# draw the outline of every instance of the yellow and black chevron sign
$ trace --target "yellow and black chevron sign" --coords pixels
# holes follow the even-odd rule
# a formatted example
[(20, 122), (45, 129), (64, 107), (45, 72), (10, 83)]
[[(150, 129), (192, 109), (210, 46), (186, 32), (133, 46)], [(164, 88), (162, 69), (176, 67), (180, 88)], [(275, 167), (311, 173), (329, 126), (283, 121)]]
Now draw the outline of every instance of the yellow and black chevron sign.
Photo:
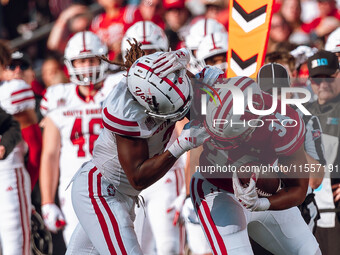
[(229, 11), (229, 47), (227, 56), (228, 62), (228, 66), (227, 77), (244, 76), (255, 78), (256, 74), (263, 63), (267, 46), (272, 12), (273, 0), (230, 0)]

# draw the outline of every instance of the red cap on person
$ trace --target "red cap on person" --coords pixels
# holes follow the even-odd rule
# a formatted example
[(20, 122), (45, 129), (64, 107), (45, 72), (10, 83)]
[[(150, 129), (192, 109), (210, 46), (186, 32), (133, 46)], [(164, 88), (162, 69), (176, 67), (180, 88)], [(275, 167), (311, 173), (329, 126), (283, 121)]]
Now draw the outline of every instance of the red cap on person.
[(185, 8), (185, 0), (163, 0), (163, 6), (165, 10), (171, 9), (174, 8), (178, 9)]

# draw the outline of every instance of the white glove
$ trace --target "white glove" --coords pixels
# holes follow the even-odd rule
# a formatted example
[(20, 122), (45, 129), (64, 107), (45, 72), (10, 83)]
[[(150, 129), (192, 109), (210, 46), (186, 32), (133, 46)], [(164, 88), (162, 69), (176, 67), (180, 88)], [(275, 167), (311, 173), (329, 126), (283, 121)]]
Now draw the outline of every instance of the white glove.
[(185, 201), (182, 210), (182, 216), (185, 221), (195, 224), (199, 224), (199, 221), (194, 209), (194, 207), (190, 197), (187, 197)]
[(289, 53), (295, 58), (296, 63), (296, 67), (298, 67), (307, 61), (307, 59), (315, 54), (318, 50), (317, 48), (312, 48), (307, 46), (301, 45)]
[(186, 195), (186, 189), (184, 184), (181, 190), (179, 195), (171, 204), (167, 210), (167, 213), (169, 213), (173, 211), (175, 211), (173, 222), (173, 225), (176, 226), (179, 221), (182, 209), (185, 201)]
[(180, 135), (176, 140), (168, 149), (168, 150), (174, 157), (178, 158), (184, 153), (203, 144), (210, 136), (209, 135), (201, 122), (194, 120), (192, 120), (185, 125)]
[(241, 204), (251, 211), (263, 211), (268, 210), (270, 206), (270, 201), (266, 198), (259, 198), (256, 189), (256, 183), (257, 177), (255, 173), (253, 173), (250, 179), (250, 182), (248, 187), (243, 187), (235, 171), (233, 174), (232, 182), (233, 180), (233, 186), (235, 197), (238, 199)]
[(155, 74), (159, 73), (160, 78), (167, 76), (168, 74), (178, 70), (185, 69), (188, 64), (190, 60), (190, 56), (188, 51), (184, 48), (183, 48), (176, 51), (166, 52), (160, 55), (159, 57), (154, 63), (151, 68), (153, 69)]
[(210, 66), (208, 65), (204, 67), (201, 72), (200, 72), (195, 75), (196, 79), (198, 79), (205, 84), (212, 86), (217, 80), (218, 78), (222, 78), (221, 76), (225, 73), (220, 69), (214, 66)]
[(52, 203), (48, 204), (46, 204), (42, 205), (41, 209), (44, 222), (44, 223), (48, 230), (54, 233), (55, 233), (59, 230), (63, 229), (63, 228), (66, 224), (63, 214), (60, 209), (56, 204)]

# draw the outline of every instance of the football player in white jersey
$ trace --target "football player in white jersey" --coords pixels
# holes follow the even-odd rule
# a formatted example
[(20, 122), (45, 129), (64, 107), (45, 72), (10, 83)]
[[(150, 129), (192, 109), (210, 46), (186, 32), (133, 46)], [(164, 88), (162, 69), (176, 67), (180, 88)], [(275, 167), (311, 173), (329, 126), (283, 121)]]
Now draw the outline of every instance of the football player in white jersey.
[[(56, 85), (48, 88), (44, 98), (41, 103), (41, 108), (46, 116), (44, 120), (43, 145), (40, 179), (41, 198), (43, 218), (46, 226), (50, 231), (55, 232), (62, 228), (66, 246), (78, 221), (71, 204), (71, 189), (65, 189), (77, 169), (85, 162), (91, 159), (94, 145), (102, 127), (101, 113), (103, 101), (117, 82), (114, 77), (107, 76), (108, 63), (98, 59), (95, 55), (107, 55), (108, 49), (93, 32), (79, 32), (70, 39), (65, 50), (65, 61), (70, 77), (71, 83)], [(58, 195), (60, 203), (60, 208), (54, 203), (58, 184), (59, 183)]]
[[(10, 254), (25, 255), (30, 255), (30, 228), (31, 200), (30, 196), (31, 192), (31, 180), (28, 172), (25, 166), (24, 157), (27, 152), (27, 145), (24, 141), (20, 141), (15, 147), (11, 153), (4, 159), (0, 161), (0, 216), (0, 253), (4, 255)], [(33, 94), (28, 85), (21, 80), (3, 81), (0, 80), (0, 105), (6, 112), (20, 117), (17, 119), (22, 120), (21, 127), (23, 136), (27, 134), (23, 132), (23, 128), (32, 128), (29, 126), (23, 126), (23, 124), (28, 124), (31, 120), (30, 110), (33, 110), (35, 105)], [(0, 78), (10, 62), (10, 53), (4, 44), (0, 43)]]
[[(138, 240), (144, 254), (180, 254), (184, 253), (184, 245), (185, 241), (184, 228), (178, 221), (178, 213), (180, 208), (175, 208), (174, 204), (178, 203), (180, 207), (183, 203), (185, 196), (184, 171), (186, 160), (186, 153), (179, 158), (171, 169), (159, 180), (154, 184), (143, 190), (140, 194), (143, 198), (145, 202), (145, 207), (136, 207), (136, 219), (134, 223)], [(141, 21), (136, 23), (128, 29), (124, 36), (122, 43), (122, 52), (124, 56), (131, 47), (129, 41), (133, 42), (133, 37), (139, 43), (141, 43), (141, 49), (147, 54), (151, 54), (157, 51), (167, 52), (169, 47), (168, 40), (163, 30), (151, 21)], [(169, 143), (174, 142), (183, 127), (182, 122), (178, 122)]]
[(25, 73), (29, 68), (29, 64), (21, 52), (18, 51), (11, 54), (11, 58), (10, 62), (3, 71), (3, 75), (0, 79), (4, 81), (0, 88), (0, 104), (5, 111), (13, 115), (14, 118), (19, 122), (21, 129), (23, 140), (28, 144), (28, 155), (26, 163), (26, 168), (29, 173), (31, 180), (31, 188), (33, 189), (39, 175), (39, 168), (42, 142), (41, 133), (38, 123), (38, 119), (35, 110), (35, 99), (33, 91), (30, 85), (25, 82), (26, 75)]
[(176, 122), (184, 117), (190, 108), (192, 97), (192, 88), (185, 67), (189, 61), (189, 53), (184, 49), (172, 52), (156, 53), (141, 57), (136, 61), (131, 60), (131, 56), (136, 55), (134, 44), (126, 58), (130, 62), (127, 77), (120, 82), (113, 90), (104, 103), (103, 116), (104, 128), (95, 144), (93, 160), (85, 163), (75, 176), (72, 191), (72, 200), (74, 208), (80, 222), (72, 236), (68, 249), (66, 254), (133, 254), (142, 254), (134, 228), (133, 222), (135, 218), (134, 208), (136, 203), (142, 206), (138, 196), (141, 191), (154, 183), (166, 174), (178, 158), (187, 151), (203, 143), (208, 138), (203, 126), (196, 126), (191, 122), (187, 124), (178, 138), (168, 149), (164, 151), (169, 140)]

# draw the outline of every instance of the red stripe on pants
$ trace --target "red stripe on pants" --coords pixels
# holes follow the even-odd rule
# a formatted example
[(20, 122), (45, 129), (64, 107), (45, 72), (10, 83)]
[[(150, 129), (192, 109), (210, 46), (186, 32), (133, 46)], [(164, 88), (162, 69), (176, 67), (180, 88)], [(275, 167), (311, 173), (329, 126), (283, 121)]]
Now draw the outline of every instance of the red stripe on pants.
[[(114, 248), (113, 243), (110, 236), (107, 224), (106, 223), (103, 215), (95, 198), (94, 199), (93, 184), (93, 178), (94, 172), (98, 169), (95, 167), (91, 169), (89, 173), (89, 196), (91, 200), (92, 206), (93, 204), (94, 209), (99, 221), (101, 228), (103, 232), (106, 243), (107, 243), (110, 254), (117, 254)], [(96, 183), (99, 185), (100, 185), (100, 183)]]
[(106, 201), (103, 197), (101, 193), (101, 184), (100, 186), (102, 174), (100, 172), (97, 177), (97, 186), (98, 184), (97, 190), (99, 198), (107, 213), (108, 214), (112, 224), (115, 235), (115, 237), (118, 243), (120, 250), (123, 255), (127, 255), (127, 253), (124, 246), (119, 229), (119, 227), (114, 215), (113, 214)]
[(196, 196), (194, 190), (194, 185), (196, 185), (196, 180), (194, 177), (192, 180), (191, 192), (193, 199), (194, 203), (194, 207), (196, 208), (198, 216), (202, 225), (204, 229), (204, 231), (207, 237), (214, 254), (216, 255), (218, 254), (215, 248), (215, 246), (208, 228), (205, 222), (202, 214), (200, 210), (199, 204), (197, 202)]

